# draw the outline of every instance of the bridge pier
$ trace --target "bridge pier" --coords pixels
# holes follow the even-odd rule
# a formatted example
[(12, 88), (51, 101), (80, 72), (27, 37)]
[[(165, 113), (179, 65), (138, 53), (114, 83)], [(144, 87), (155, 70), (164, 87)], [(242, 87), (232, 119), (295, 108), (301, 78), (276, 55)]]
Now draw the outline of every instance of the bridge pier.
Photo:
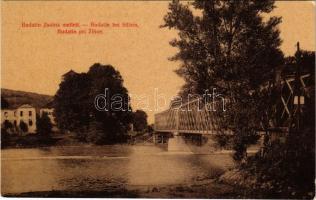
[(154, 133), (153, 138), (154, 144), (163, 144), (167, 143), (169, 138), (170, 138), (170, 133)]
[(181, 136), (178, 132), (174, 132), (173, 135), (173, 137), (170, 137), (168, 143), (168, 151), (186, 152), (190, 152), (190, 149), (186, 143), (186, 142), (183, 136)]

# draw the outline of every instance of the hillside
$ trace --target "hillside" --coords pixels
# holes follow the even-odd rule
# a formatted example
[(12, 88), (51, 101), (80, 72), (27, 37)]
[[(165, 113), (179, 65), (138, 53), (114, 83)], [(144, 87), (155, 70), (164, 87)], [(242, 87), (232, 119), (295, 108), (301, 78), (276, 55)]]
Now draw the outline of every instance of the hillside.
[(37, 108), (47, 107), (47, 103), (48, 104), (53, 100), (53, 96), (46, 95), (34, 93), (30, 92), (18, 91), (7, 89), (1, 88), (1, 94), (4, 99), (9, 103), (9, 107), (11, 108), (15, 108), (23, 104), (29, 104)]

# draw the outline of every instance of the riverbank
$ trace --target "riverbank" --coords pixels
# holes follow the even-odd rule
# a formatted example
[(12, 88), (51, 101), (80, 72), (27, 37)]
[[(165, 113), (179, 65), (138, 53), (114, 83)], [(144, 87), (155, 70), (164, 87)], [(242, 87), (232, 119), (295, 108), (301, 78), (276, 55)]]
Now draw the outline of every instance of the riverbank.
[(243, 192), (243, 197), (247, 198), (266, 199), (276, 199), (274, 198), (281, 199), (313, 199), (315, 192), (304, 193), (300, 193), (300, 191), (296, 191), (290, 188), (286, 188), (287, 190), (276, 190), (273, 186), (271, 182), (261, 182), (252, 174), (250, 174), (247, 170), (243, 170), (236, 168), (228, 170), (219, 177), (216, 182), (223, 184), (229, 185), (235, 188), (242, 188)]
[(1, 148), (4, 149), (14, 149), (33, 148), (51, 147), (54, 146), (74, 146), (87, 145), (87, 143), (80, 142), (76, 137), (76, 135), (72, 133), (67, 134), (57, 133), (55, 133), (55, 132), (48, 135), (31, 134), (23, 135), (9, 135), (1, 141)]
[(47, 147), (56, 145), (60, 138), (56, 138), (51, 136), (47, 136), (35, 134), (33, 135), (27, 135), (23, 136), (17, 135), (12, 135), (8, 136), (1, 141), (1, 149), (10, 149), (29, 148), (34, 148)]
[[(81, 141), (75, 133), (64, 133), (54, 132), (52, 133), (47, 135), (33, 134), (22, 135), (14, 134), (10, 134), (12, 135), (7, 134), (4, 136), (2, 136), (1, 147), (3, 149), (7, 149), (40, 148), (44, 147), (63, 146), (76, 146), (95, 145), (95, 144), (90, 143)], [(116, 143), (119, 144), (133, 144), (144, 143), (145, 140), (143, 139), (144, 135), (141, 135), (137, 137), (142, 139), (141, 142), (137, 141), (134, 137), (134, 142), (125, 141), (121, 143)], [(147, 143), (151, 143), (153, 141), (146, 141)], [(111, 144), (103, 144), (106, 145), (113, 145)], [(98, 146), (103, 146), (101, 145), (97, 145)], [(147, 135), (144, 137), (148, 137)]]
[(8, 197), (65, 197), (63, 198), (72, 197), (83, 198), (87, 197), (92, 198), (242, 198), (243, 195), (240, 189), (226, 184), (217, 183), (214, 179), (209, 179), (211, 180), (206, 180), (200, 183), (197, 183), (190, 185), (183, 184), (179, 185), (153, 186), (129, 186), (126, 188), (119, 188), (114, 190), (98, 191), (47, 191), (33, 192), (2, 194), (3, 196)]

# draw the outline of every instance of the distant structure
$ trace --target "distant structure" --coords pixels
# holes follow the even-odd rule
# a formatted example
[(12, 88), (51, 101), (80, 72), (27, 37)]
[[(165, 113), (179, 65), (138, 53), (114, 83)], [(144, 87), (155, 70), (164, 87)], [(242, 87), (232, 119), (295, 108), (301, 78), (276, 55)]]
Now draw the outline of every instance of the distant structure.
[(5, 121), (7, 121), (13, 124), (14, 127), (19, 127), (20, 123), (23, 122), (27, 125), (28, 129), (28, 133), (36, 133), (36, 109), (32, 106), (28, 104), (23, 104), (17, 108), (13, 108), (1, 109), (1, 121), (2, 125)]
[(39, 114), (40, 117), (42, 117), (43, 113), (46, 112), (53, 126), (51, 131), (58, 131), (57, 125), (55, 119), (53, 115), (54, 110), (49, 103), (46, 107), (38, 109), (29, 104), (24, 104), (20, 106), (15, 108), (14, 107), (4, 108), (1, 109), (1, 122), (2, 126), (5, 122), (10, 122), (13, 126), (13, 132), (15, 132), (19, 131), (19, 126), (22, 121), (27, 125), (28, 129), (27, 133), (33, 134), (36, 133), (37, 126), (36, 125), (36, 114)]

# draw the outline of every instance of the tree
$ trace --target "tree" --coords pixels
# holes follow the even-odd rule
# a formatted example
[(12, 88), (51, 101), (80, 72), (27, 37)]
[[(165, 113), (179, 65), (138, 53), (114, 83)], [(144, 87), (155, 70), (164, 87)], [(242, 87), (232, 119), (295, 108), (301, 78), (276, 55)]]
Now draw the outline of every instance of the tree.
[(100, 94), (105, 94), (108, 101), (106, 101), (104, 107), (108, 110), (104, 111), (99, 111), (93, 106), (91, 114), (92, 116), (92, 121), (102, 122), (102, 129), (104, 133), (103, 138), (104, 143), (110, 143), (124, 141), (127, 135), (127, 131), (129, 130), (130, 126), (129, 126), (132, 121), (132, 112), (130, 104), (130, 99), (128, 95), (128, 91), (123, 85), (123, 79), (119, 72), (115, 68), (110, 65), (106, 65), (94, 64), (89, 70), (87, 74), (90, 78), (91, 82), (91, 86), (89, 96), (90, 102), (94, 102), (96, 96)]
[(59, 129), (62, 130), (74, 131), (81, 127), (88, 126), (89, 120), (89, 104), (91, 108), (93, 106), (93, 102), (89, 102), (88, 95), (89, 97), (90, 80), (86, 73), (77, 73), (71, 70), (71, 71), (63, 75), (63, 79), (59, 86), (59, 89), (56, 94), (54, 98), (54, 115)]
[(1, 148), (3, 148), (9, 145), (10, 144), (10, 140), (11, 138), (9, 133), (8, 130), (2, 127), (1, 128)]
[(4, 109), (9, 107), (9, 103), (8, 102), (5, 98), (1, 96), (1, 109)]
[(133, 126), (135, 131), (142, 131), (146, 130), (147, 126), (147, 115), (144, 111), (140, 110), (136, 110), (133, 114)]
[(90, 142), (96, 144), (103, 144), (108, 142), (105, 140), (109, 138), (104, 137), (104, 131), (103, 133), (104, 128), (103, 127), (103, 123), (101, 122), (96, 121), (92, 121), (89, 126), (89, 129), (88, 129), (85, 137), (83, 138), (88, 142)]
[(28, 132), (28, 126), (25, 122), (21, 120), (19, 124), (19, 127), (21, 131), (25, 133)]
[(37, 133), (40, 133), (38, 134), (49, 136), (52, 131), (52, 123), (49, 117), (48, 116), (47, 112), (43, 112), (41, 116), (37, 118), (36, 124), (37, 128)]
[(176, 73), (184, 79), (185, 83), (180, 94), (185, 100), (187, 94), (197, 94), (202, 96), (207, 90), (211, 91), (214, 87), (227, 99), (226, 103), (227, 111), (214, 113), (214, 122), (218, 128), (219, 135), (225, 135), (225, 131), (229, 130), (233, 132), (232, 141), (236, 160), (242, 160), (246, 155), (247, 146), (256, 141), (258, 137), (257, 133), (258, 125), (269, 126), (263, 120), (267, 106), (270, 102), (268, 97), (272, 91), (262, 92), (262, 86), (274, 79), (275, 72), (283, 62), (283, 54), (279, 48), (281, 43), (277, 26), (282, 20), (278, 17), (271, 17), (265, 21), (263, 15), (272, 11), (274, 7), (274, 0), (227, 1), (213, 0), (206, 1), (202, 0), (197, 0), (187, 5), (181, 4), (178, 0), (174, 0), (169, 6), (169, 11), (164, 18), (165, 23), (162, 27), (178, 30), (178, 37), (170, 42), (171, 46), (176, 47), (179, 51), (171, 60), (183, 62)]
[(10, 134), (14, 133), (14, 127), (12, 123), (8, 120), (6, 120), (2, 123), (1, 130), (1, 137), (2, 143), (0, 143), (4, 146), (6, 146), (9, 142), (10, 138)]
[[(89, 140), (99, 144), (118, 142), (124, 139), (132, 119), (132, 113), (130, 107), (130, 103), (127, 89), (123, 85), (123, 80), (119, 72), (110, 65), (93, 64), (87, 73), (78, 73), (71, 71), (65, 74), (58, 90), (55, 96), (54, 101), (55, 112), (54, 113), (58, 127), (62, 130), (72, 131), (77, 133), (80, 138), (85, 141)], [(95, 101), (97, 96), (103, 95), (104, 99), (100, 103), (104, 109), (102, 110), (96, 108)], [(98, 132), (96, 141), (92, 139), (91, 135), (93, 131)]]
[(154, 131), (154, 124), (151, 124), (147, 126), (148, 133), (152, 134)]

